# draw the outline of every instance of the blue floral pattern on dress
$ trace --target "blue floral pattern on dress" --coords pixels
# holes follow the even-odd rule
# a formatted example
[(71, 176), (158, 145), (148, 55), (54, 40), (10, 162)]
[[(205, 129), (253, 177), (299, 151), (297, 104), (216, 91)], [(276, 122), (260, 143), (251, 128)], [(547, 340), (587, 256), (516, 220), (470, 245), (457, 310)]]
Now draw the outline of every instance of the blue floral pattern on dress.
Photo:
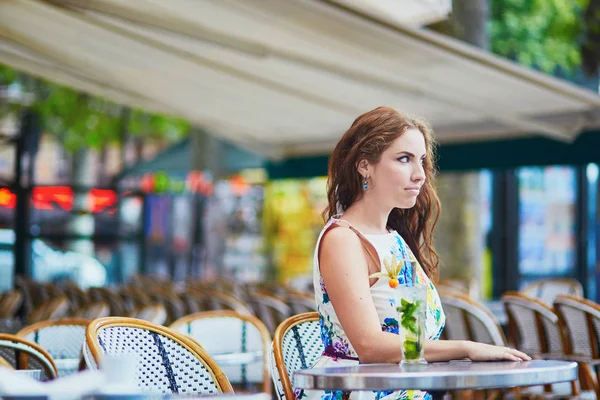
[(380, 326), (382, 327), (382, 331), (388, 332), (396, 334), (399, 334), (399, 324), (397, 319), (395, 318), (385, 318), (384, 323)]

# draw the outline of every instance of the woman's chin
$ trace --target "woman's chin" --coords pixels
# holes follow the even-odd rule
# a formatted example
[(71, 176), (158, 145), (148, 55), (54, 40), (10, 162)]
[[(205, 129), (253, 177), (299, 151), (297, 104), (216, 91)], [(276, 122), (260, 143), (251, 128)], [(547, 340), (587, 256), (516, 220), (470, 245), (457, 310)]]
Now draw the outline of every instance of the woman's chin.
[(405, 200), (399, 203), (400, 204), (395, 207), (402, 209), (408, 209), (413, 208), (416, 204), (416, 198), (409, 200)]

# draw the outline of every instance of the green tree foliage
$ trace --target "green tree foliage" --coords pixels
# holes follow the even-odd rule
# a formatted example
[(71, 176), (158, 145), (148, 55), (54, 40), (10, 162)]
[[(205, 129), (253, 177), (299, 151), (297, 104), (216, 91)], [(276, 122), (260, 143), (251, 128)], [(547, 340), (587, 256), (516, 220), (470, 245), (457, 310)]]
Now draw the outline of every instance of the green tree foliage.
[(584, 25), (585, 29), (584, 38), (582, 49), (583, 67), (585, 72), (589, 75), (597, 74), (600, 64), (600, 0), (589, 0), (589, 3), (584, 15)]
[(492, 52), (515, 60), (524, 65), (538, 68), (547, 73), (553, 73), (559, 68), (568, 73), (574, 72), (582, 63), (581, 47), (585, 39), (584, 33), (587, 28), (582, 17), (591, 0), (491, 0), (490, 43)]
[(120, 133), (124, 130), (131, 135), (143, 135), (149, 139), (166, 139), (174, 142), (186, 136), (191, 125), (185, 120), (149, 113), (136, 109), (130, 111), (128, 118), (124, 121), (123, 106), (102, 98), (81, 93), (67, 87), (25, 76), (10, 68), (0, 65), (0, 86), (8, 89), (15, 88), (21, 92), (33, 94), (33, 104), (16, 104), (10, 101), (2, 101), (0, 108), (0, 116), (16, 112), (21, 107), (31, 107), (37, 111), (42, 118), (44, 129), (57, 137), (69, 151), (76, 151), (87, 147), (97, 149), (111, 143), (118, 143), (123, 139)]

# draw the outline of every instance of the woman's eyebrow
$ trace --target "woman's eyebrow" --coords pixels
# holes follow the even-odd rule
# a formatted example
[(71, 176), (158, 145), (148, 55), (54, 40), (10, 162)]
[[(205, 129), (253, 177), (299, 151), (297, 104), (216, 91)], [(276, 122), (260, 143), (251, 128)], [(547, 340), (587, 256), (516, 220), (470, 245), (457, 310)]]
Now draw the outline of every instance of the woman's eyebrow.
[[(403, 154), (413, 158), (416, 156), (412, 153), (407, 151), (401, 151), (397, 153), (396, 152), (396, 156), (402, 155)], [(426, 156), (426, 154), (424, 154), (419, 158), (425, 158)]]

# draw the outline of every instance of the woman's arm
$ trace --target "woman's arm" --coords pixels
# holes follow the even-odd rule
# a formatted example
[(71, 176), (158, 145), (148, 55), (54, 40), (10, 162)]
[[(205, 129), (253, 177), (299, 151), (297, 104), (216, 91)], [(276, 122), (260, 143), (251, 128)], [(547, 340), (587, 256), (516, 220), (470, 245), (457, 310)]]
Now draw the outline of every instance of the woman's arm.
[(345, 333), (362, 363), (400, 362), (401, 358), (400, 342), (397, 335), (382, 331), (378, 315), (370, 293), (367, 254), (358, 236), (348, 228), (339, 226), (330, 230), (323, 236), (319, 252), (319, 261), (320, 271), (325, 284), (328, 295), (343, 328)]
[[(319, 265), (328, 295), (346, 335), (362, 363), (375, 363), (400, 362), (402, 358), (398, 335), (382, 331), (378, 315), (370, 293), (367, 254), (358, 236), (348, 228), (336, 227), (327, 232), (322, 239), (319, 251)], [(508, 360), (531, 359), (526, 355), (513, 349), (466, 341), (441, 341), (427, 341), (425, 347), (425, 358), (431, 362), (465, 358), (476, 360)]]
[(531, 360), (531, 357), (517, 350), (506, 347), (490, 345), (471, 341), (453, 340), (428, 340), (425, 344), (425, 359), (429, 362), (447, 361), (450, 360), (467, 358), (474, 361), (492, 361), (507, 360), (512, 361)]

